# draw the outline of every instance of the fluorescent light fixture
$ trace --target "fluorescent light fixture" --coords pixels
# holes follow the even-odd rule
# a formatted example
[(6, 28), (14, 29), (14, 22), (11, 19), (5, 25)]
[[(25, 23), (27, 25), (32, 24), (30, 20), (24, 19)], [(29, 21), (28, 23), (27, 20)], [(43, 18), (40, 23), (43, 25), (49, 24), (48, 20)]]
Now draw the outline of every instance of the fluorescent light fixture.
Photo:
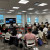
[(27, 0), (19, 0), (22, 1), (29, 1)]
[(13, 13), (11, 12), (6, 12), (9, 13)]
[(32, 13), (27, 13), (30, 14), (34, 14)]
[(21, 12), (25, 12), (27, 11), (23, 11)]
[(42, 12), (42, 14), (46, 14), (48, 12)]
[(30, 1), (26, 0), (21, 0), (17, 3), (24, 4), (26, 4)]
[(42, 12), (45, 13), (47, 12)]
[(46, 3), (42, 3), (37, 6), (45, 6), (49, 4)]
[(35, 14), (42, 14), (37, 10), (36, 12), (35, 10)]
[(18, 14), (23, 14), (20, 12), (18, 12)]
[(8, 10), (12, 12), (15, 10)]
[(13, 7), (13, 9), (19, 9), (19, 7)]
[(43, 11), (48, 11), (48, 9), (44, 9)]
[(33, 10), (35, 8), (28, 8), (28, 10)]
[(36, 13), (36, 14), (40, 12), (38, 10), (34, 12)]

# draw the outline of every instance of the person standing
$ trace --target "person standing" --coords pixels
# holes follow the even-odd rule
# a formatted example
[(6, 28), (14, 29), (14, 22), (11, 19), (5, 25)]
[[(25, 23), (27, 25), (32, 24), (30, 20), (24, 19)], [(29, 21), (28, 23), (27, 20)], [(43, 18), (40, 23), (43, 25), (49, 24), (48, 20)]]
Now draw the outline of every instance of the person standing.
[(25, 33), (27, 33), (27, 31), (28, 25), (26, 21), (25, 26)]

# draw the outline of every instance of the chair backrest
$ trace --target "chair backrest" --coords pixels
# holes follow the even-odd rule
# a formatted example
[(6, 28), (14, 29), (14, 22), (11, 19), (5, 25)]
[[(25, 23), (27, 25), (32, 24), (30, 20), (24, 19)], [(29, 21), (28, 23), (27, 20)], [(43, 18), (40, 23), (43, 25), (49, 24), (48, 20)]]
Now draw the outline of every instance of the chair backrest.
[(35, 40), (26, 40), (27, 46), (27, 47), (31, 47), (35, 46)]
[(37, 33), (36, 37), (38, 41), (39, 38), (39, 35)]
[(5, 33), (2, 32), (2, 37), (5, 37)]
[(8, 33), (6, 33), (5, 36), (5, 38), (10, 38), (11, 35)]

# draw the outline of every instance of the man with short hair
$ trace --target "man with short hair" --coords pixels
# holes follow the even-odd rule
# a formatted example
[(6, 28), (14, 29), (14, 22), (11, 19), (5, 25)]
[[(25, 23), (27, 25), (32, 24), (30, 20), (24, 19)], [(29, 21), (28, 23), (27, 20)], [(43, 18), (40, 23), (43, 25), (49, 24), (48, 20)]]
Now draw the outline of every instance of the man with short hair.
[(27, 40), (35, 40), (37, 42), (38, 41), (35, 35), (31, 32), (33, 30), (30, 28), (26, 31), (29, 33), (25, 34), (24, 38), (25, 42)]

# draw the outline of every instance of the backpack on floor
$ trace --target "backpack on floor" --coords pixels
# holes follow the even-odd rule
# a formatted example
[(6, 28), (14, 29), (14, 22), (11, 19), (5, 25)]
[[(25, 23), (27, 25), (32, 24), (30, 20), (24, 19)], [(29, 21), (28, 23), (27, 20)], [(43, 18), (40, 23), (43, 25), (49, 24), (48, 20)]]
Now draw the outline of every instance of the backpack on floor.
[(19, 47), (22, 48), (23, 48), (23, 44), (21, 40), (19, 43)]
[(19, 45), (20, 48), (23, 48), (23, 44), (21, 42)]
[(41, 46), (43, 45), (43, 43), (41, 39), (38, 39), (38, 45)]

